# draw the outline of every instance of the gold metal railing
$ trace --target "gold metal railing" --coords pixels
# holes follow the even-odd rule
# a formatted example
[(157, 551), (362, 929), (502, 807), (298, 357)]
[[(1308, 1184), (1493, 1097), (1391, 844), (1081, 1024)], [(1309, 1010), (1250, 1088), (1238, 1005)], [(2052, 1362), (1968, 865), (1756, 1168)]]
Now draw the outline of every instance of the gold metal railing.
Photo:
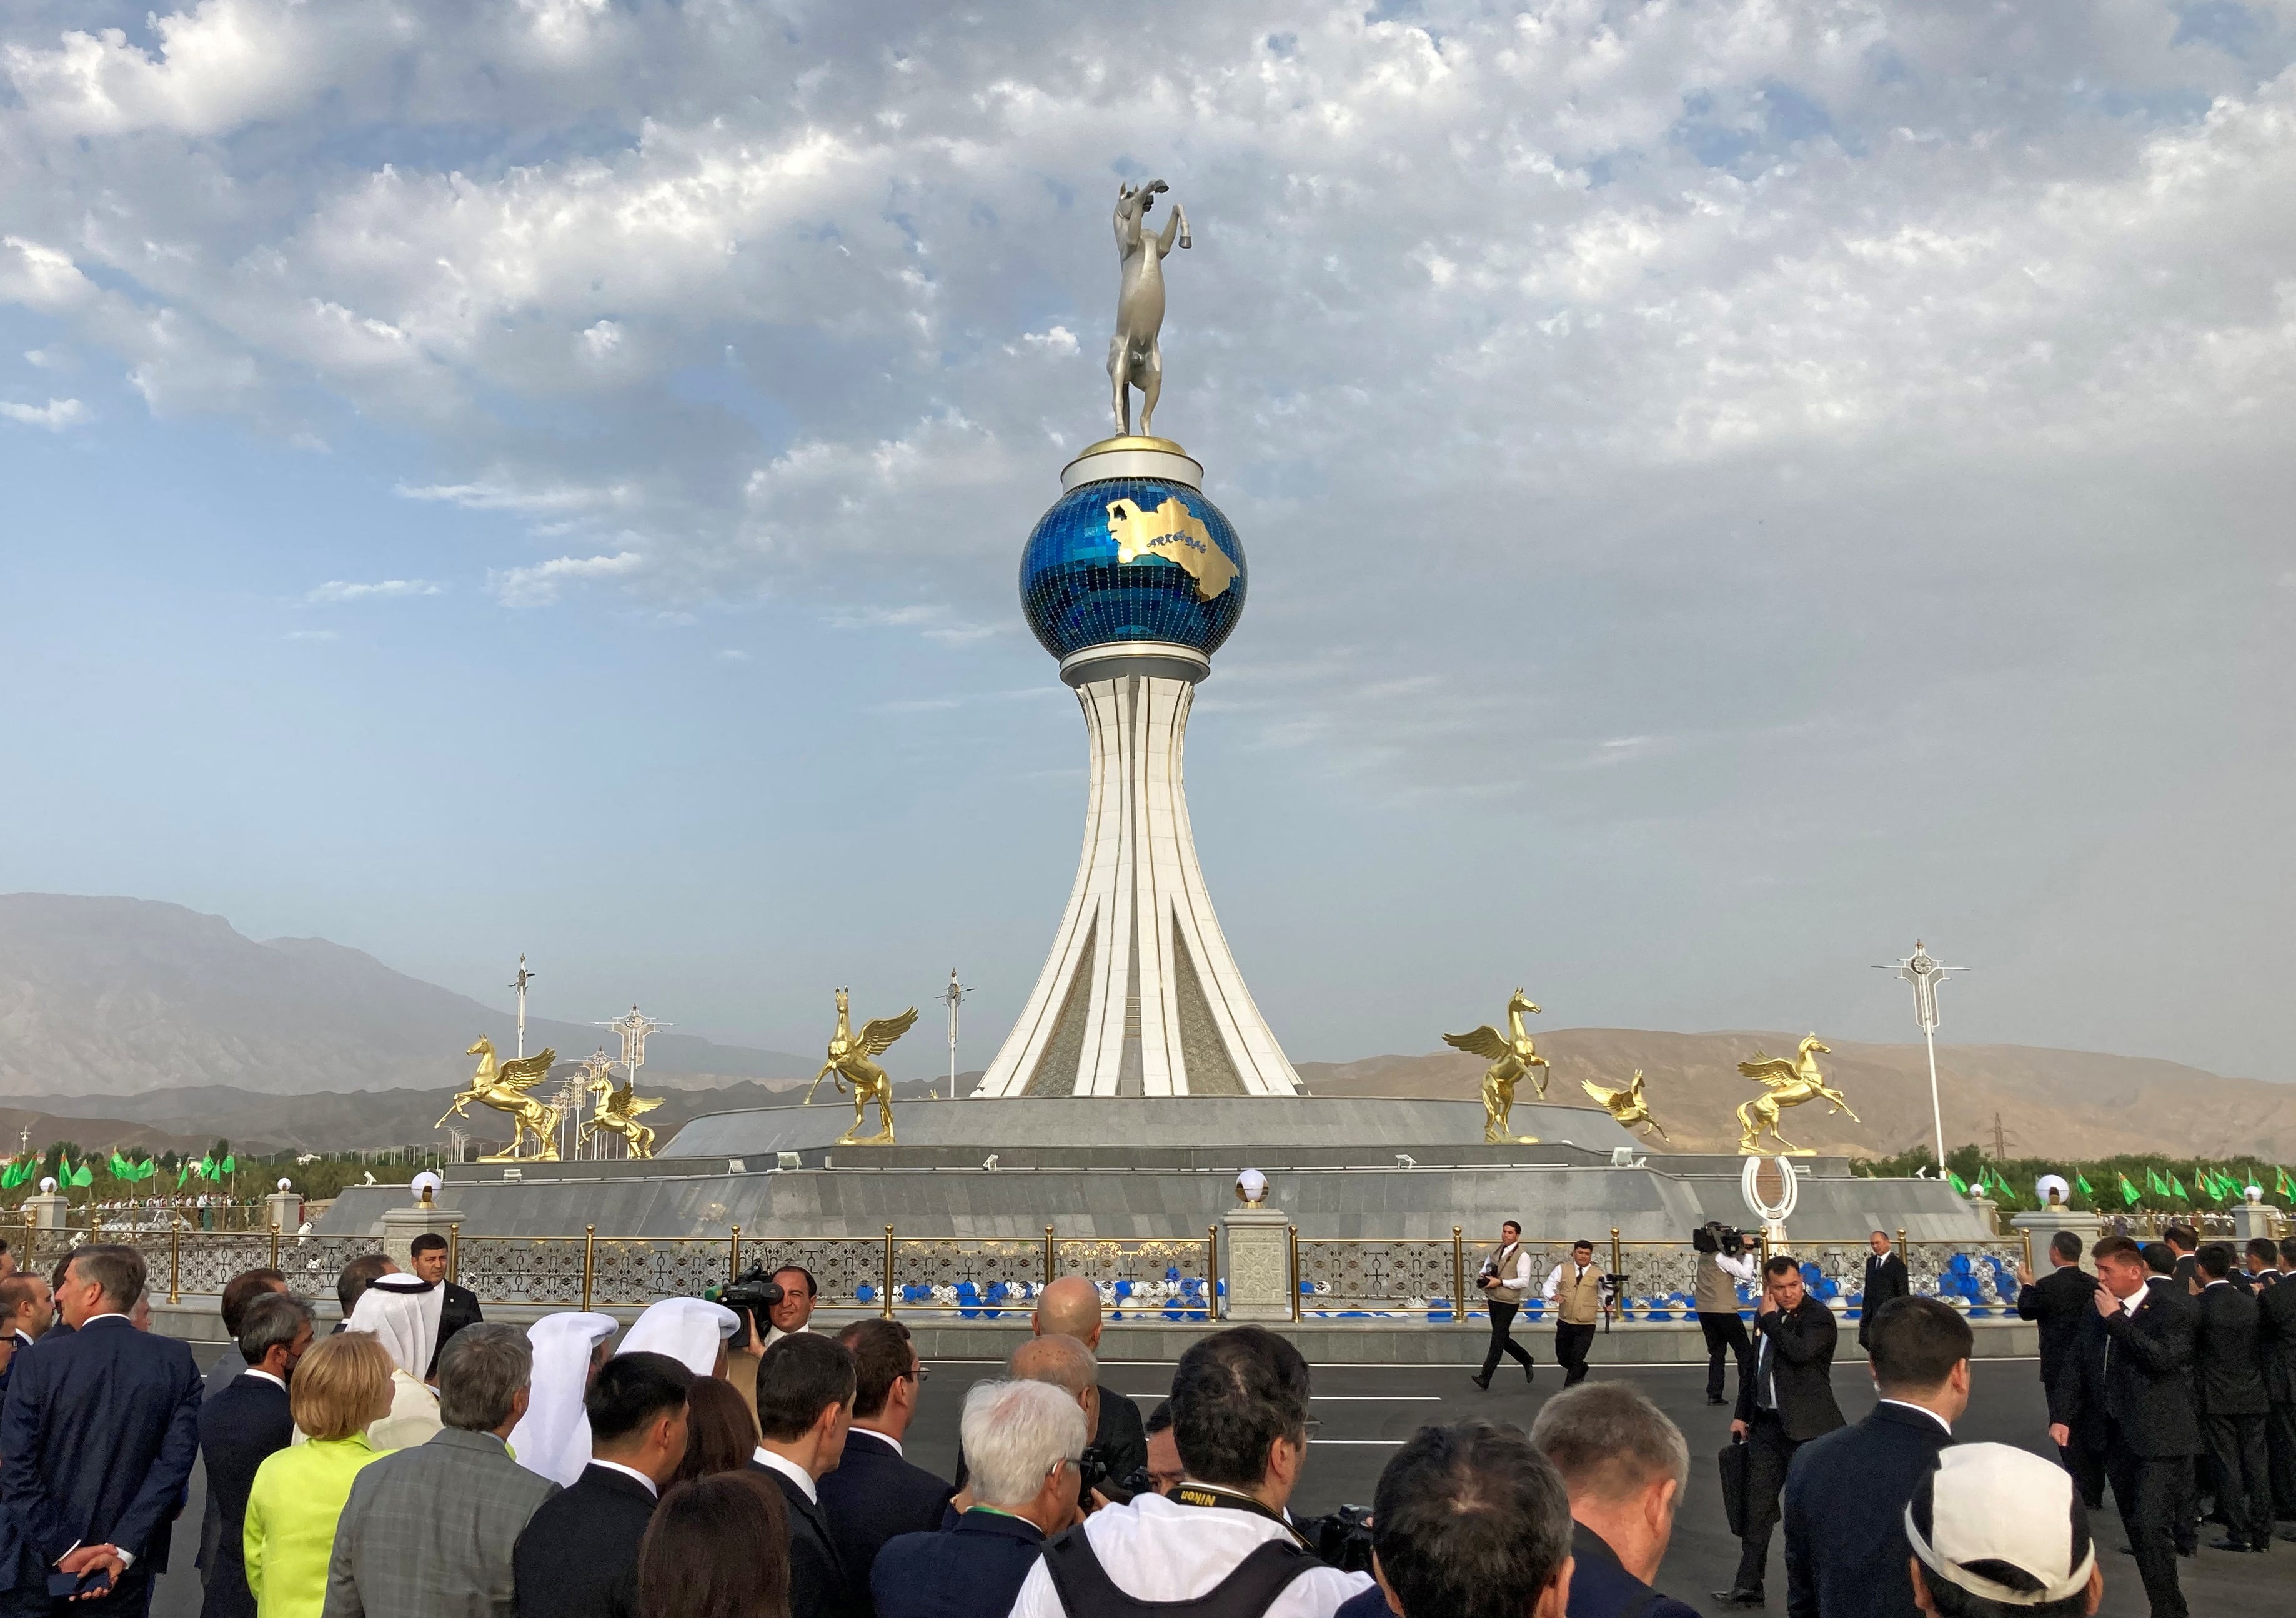
[[(745, 1236), (737, 1226), (722, 1237), (602, 1236), (593, 1225), (578, 1236), (512, 1236), (469, 1234), (449, 1228), (449, 1273), (489, 1304), (567, 1308), (643, 1305), (666, 1296), (701, 1294), (752, 1266), (806, 1268), (825, 1308), (995, 1319), (1028, 1313), (1040, 1287), (1067, 1275), (1093, 1280), (1118, 1317), (1202, 1320), (1226, 1313), (1218, 1227), (1198, 1236), (1163, 1238), (1062, 1237), (1048, 1225), (1040, 1238), (904, 1235), (890, 1225), (875, 1236)], [(1293, 1319), (1379, 1312), (1464, 1325), (1485, 1315), (1472, 1284), (1485, 1251), (1455, 1225), (1448, 1237), (1319, 1237), (1290, 1228), (1285, 1268)], [(325, 1296), (349, 1259), (381, 1249), (373, 1236), (300, 1236), (278, 1230), (204, 1232), (175, 1225), (164, 1229), (94, 1231), (93, 1239), (122, 1241), (144, 1253), (153, 1297), (215, 1296), (232, 1276), (250, 1268), (280, 1269), (304, 1295)], [(2029, 1235), (1963, 1241), (1907, 1240), (1900, 1230), (1897, 1243), (1915, 1293), (1959, 1299), (1980, 1315), (2013, 1310), (2017, 1265), (2031, 1262)], [(1597, 1247), (1611, 1274), (1625, 1277), (1618, 1318), (1652, 1322), (1690, 1318), (1698, 1256), (1689, 1243), (1623, 1239), (1615, 1228)], [(1790, 1248), (1826, 1295), (1849, 1299), (1860, 1289), (1868, 1246), (1863, 1236), (1833, 1240), (1795, 1236)], [(29, 1269), (45, 1271), (92, 1235), (86, 1227), (45, 1228), (0, 1225)], [(1536, 1284), (1570, 1255), (1571, 1237), (1524, 1237)], [(1535, 1291), (1526, 1313), (1535, 1322), (1546, 1312)]]

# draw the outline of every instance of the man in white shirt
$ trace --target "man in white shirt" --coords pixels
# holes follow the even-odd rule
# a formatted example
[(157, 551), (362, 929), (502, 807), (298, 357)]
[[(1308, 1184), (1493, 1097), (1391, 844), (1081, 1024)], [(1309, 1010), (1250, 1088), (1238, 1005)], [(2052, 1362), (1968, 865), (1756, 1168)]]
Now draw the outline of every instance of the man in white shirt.
[(1185, 1480), (1168, 1496), (1144, 1492), (1126, 1506), (1105, 1507), (1086, 1518), (1080, 1533), (1053, 1542), (1021, 1586), (1011, 1618), (1094, 1618), (1115, 1597), (1160, 1604), (1167, 1618), (1184, 1618), (1212, 1601), (1250, 1618), (1328, 1618), (1349, 1597), (1372, 1587), (1368, 1574), (1341, 1573), (1317, 1561), (1292, 1526), (1285, 1507), (1300, 1473), (1310, 1433), (1308, 1368), (1296, 1347), (1262, 1327), (1239, 1326), (1202, 1338), (1182, 1355), (1169, 1397)]
[(1531, 1283), (1531, 1258), (1521, 1244), (1520, 1223), (1512, 1220), (1503, 1221), (1499, 1244), (1484, 1261), (1475, 1279), (1489, 1318), (1490, 1339), (1484, 1363), (1474, 1381), (1487, 1391), (1503, 1352), (1522, 1365), (1528, 1382), (1535, 1376), (1535, 1361), (1529, 1351), (1510, 1336), (1511, 1323), (1529, 1294)]

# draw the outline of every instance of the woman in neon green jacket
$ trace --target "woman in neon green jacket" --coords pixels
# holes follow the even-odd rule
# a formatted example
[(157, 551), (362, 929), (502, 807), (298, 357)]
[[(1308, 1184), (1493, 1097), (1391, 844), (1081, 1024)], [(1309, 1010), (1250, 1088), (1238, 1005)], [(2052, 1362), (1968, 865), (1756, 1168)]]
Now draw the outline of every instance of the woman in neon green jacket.
[(309, 1441), (275, 1452), (261, 1463), (250, 1489), (243, 1533), (248, 1585), (256, 1600), (258, 1618), (321, 1618), (336, 1525), (357, 1473), (381, 1453), (370, 1447), (364, 1430), (391, 1409), (393, 1362), (375, 1336), (363, 1332), (347, 1332), (320, 1340), (298, 1363), (290, 1384), (291, 1409), (295, 1424)]

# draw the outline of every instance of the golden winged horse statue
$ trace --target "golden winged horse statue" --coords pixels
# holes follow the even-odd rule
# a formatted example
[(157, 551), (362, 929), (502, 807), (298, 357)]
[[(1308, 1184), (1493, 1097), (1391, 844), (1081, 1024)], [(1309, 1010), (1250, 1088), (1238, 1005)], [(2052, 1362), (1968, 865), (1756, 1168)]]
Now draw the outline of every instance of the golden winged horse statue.
[(1843, 1113), (1862, 1123), (1841, 1093), (1827, 1085), (1815, 1061), (1815, 1054), (1832, 1054), (1830, 1047), (1813, 1034), (1801, 1039), (1796, 1058), (1769, 1058), (1758, 1047), (1753, 1060), (1737, 1064), (1742, 1075), (1764, 1084), (1767, 1093), (1740, 1105), (1735, 1110), (1741, 1127), (1741, 1154), (1759, 1155), (1759, 1137), (1767, 1130), (1784, 1155), (1815, 1155), (1815, 1149), (1792, 1146), (1777, 1131), (1781, 1110), (1821, 1098), (1829, 1104), (1830, 1111)]
[(1538, 1054), (1523, 1022), (1524, 1014), (1539, 1014), (1540, 1009), (1520, 987), (1511, 996), (1507, 1008), (1508, 1031), (1505, 1035), (1488, 1023), (1464, 1034), (1443, 1034), (1444, 1042), (1455, 1048), (1491, 1060), (1482, 1080), (1482, 1096), (1487, 1113), (1486, 1143), (1536, 1144), (1537, 1137), (1513, 1137), (1506, 1131), (1517, 1082), (1534, 1068), (1541, 1070), (1533, 1080), (1540, 1101), (1545, 1098), (1548, 1062)]
[(1635, 1070), (1628, 1086), (1622, 1088), (1611, 1088), (1581, 1080), (1582, 1089), (1615, 1119), (1621, 1126), (1631, 1129), (1636, 1124), (1644, 1125), (1664, 1142), (1670, 1138), (1649, 1112), (1644, 1091), (1644, 1076), (1642, 1070)]
[[(464, 1054), (481, 1057), (476, 1073), (434, 1127), (443, 1127), (449, 1117), (469, 1115), (464, 1109), (473, 1103), (510, 1114), (515, 1124), (514, 1138), (506, 1151), (480, 1156), (479, 1162), (557, 1161), (559, 1154), (556, 1135), (560, 1116), (557, 1109), (536, 1099), (527, 1092), (545, 1077), (555, 1059), (555, 1049), (546, 1048), (534, 1056), (499, 1063), (490, 1039), (482, 1036)], [(530, 1137), (535, 1146), (531, 1153), (521, 1150)]]
[[(856, 1036), (850, 1029), (848, 989), (836, 990), (837, 1028), (826, 1049), (827, 1059), (808, 1091), (804, 1105), (809, 1105), (822, 1080), (828, 1077), (840, 1095), (844, 1091), (844, 1080), (852, 1081), (856, 1114), (852, 1128), (838, 1139), (838, 1146), (895, 1144), (890, 1080), (883, 1069), (869, 1059), (887, 1049), (914, 1025), (919, 1014), (914, 1006), (895, 1017), (872, 1020)], [(866, 1106), (873, 1098), (877, 1103), (881, 1127), (877, 1134), (865, 1137), (861, 1134)]]
[(585, 1148), (600, 1131), (619, 1135), (627, 1143), (631, 1159), (649, 1159), (654, 1155), (656, 1130), (637, 1121), (638, 1117), (664, 1105), (665, 1098), (640, 1098), (635, 1095), (635, 1081), (617, 1088), (611, 1080), (612, 1064), (585, 1063), (585, 1090), (595, 1099), (596, 1112), (580, 1126), (580, 1143)]

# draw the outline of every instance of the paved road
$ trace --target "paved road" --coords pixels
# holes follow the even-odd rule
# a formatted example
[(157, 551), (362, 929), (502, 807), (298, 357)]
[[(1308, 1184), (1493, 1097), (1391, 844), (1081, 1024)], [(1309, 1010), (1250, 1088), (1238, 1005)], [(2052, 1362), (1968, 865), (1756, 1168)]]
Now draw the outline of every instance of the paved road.
[[(1293, 1506), (1304, 1513), (1323, 1513), (1343, 1502), (1370, 1503), (1380, 1471), (1395, 1449), (1420, 1425), (1482, 1416), (1528, 1426), (1545, 1398), (1561, 1388), (1560, 1372), (1543, 1362), (1536, 1383), (1527, 1387), (1510, 1363), (1487, 1394), (1474, 1388), (1463, 1367), (1326, 1367), (1315, 1371), (1316, 1415), (1324, 1422)], [(1727, 1441), (1727, 1411), (1703, 1403), (1703, 1367), (1619, 1367), (1596, 1375), (1631, 1378), (1684, 1427), (1693, 1456), (1690, 1487), (1660, 1577), (1662, 1589), (1710, 1611), (1707, 1592), (1726, 1586), (1734, 1570), (1738, 1548), (1726, 1529), (1714, 1455)], [(2296, 1544), (2282, 1544), (2267, 1557), (2236, 1556), (2208, 1550), (2180, 1565), (2187, 1599), (2195, 1614), (2286, 1612), (2296, 1598)], [(2032, 1361), (1978, 1364), (1975, 1399), (1959, 1430), (1963, 1439), (2026, 1443), (2046, 1454), (2044, 1405)], [(964, 1388), (998, 1368), (988, 1364), (937, 1361), (907, 1450), (919, 1464), (949, 1476), (955, 1469), (957, 1417)], [(2096, 1532), (2105, 1553), (2106, 1591), (2102, 1610), (2110, 1618), (2144, 1618), (2147, 1609), (2109, 1499)], [(153, 1609), (160, 1618), (196, 1618), (199, 1591), (190, 1564), (201, 1504), (195, 1478), (193, 1497), (176, 1532), (179, 1569), (164, 1579)], [(1169, 1385), (1170, 1366), (1112, 1362), (1103, 1368), (1105, 1384), (1152, 1407)], [(1834, 1384), (1846, 1416), (1856, 1421), (1871, 1407), (1874, 1396), (1862, 1366), (1838, 1370)], [(1773, 1613), (1784, 1611), (1783, 1539), (1774, 1541), (1769, 1581)]]

